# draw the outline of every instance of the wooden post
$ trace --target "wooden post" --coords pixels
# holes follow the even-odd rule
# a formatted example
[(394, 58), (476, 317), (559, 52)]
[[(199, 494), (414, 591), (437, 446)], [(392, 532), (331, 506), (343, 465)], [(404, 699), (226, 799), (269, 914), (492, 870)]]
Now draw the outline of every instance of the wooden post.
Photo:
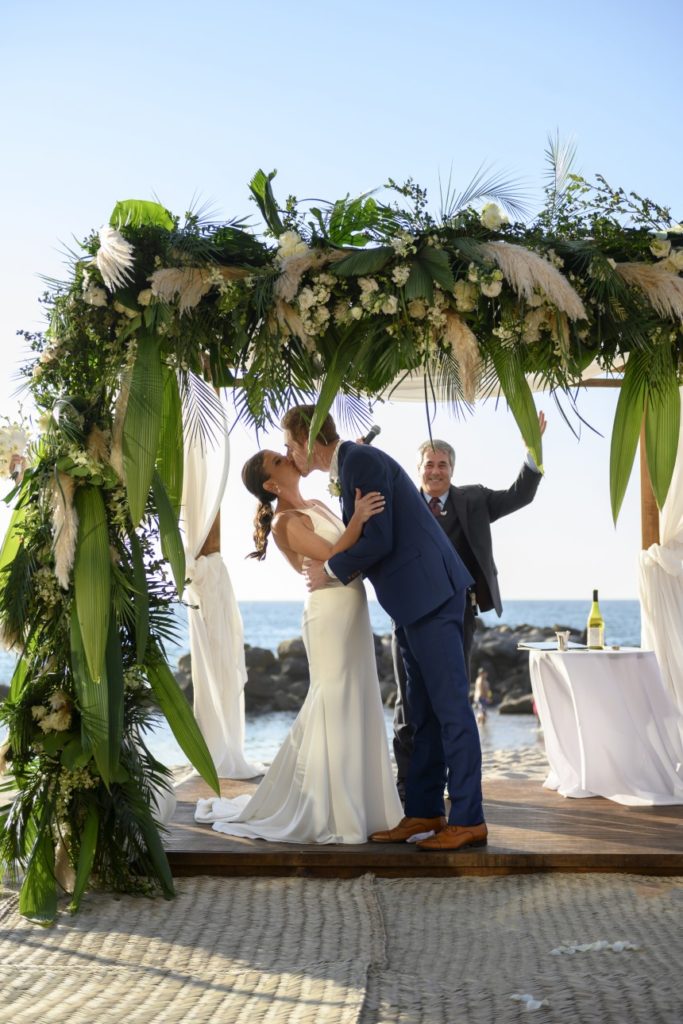
[(640, 474), (641, 496), (641, 540), (643, 551), (653, 544), (659, 544), (659, 511), (653, 491), (647, 466), (645, 435), (645, 423), (643, 419), (640, 437)]

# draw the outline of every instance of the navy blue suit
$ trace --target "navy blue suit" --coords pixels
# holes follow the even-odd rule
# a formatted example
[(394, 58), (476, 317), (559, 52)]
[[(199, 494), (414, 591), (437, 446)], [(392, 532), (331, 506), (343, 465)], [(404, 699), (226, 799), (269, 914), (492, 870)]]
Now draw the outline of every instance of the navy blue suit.
[(344, 518), (347, 522), (354, 506), (356, 487), (363, 493), (380, 490), (386, 502), (384, 511), (369, 519), (357, 544), (329, 559), (330, 570), (345, 584), (361, 573), (371, 580), (380, 603), (394, 621), (407, 676), (407, 712), (413, 731), (413, 750), (406, 785), (405, 813), (412, 817), (436, 817), (444, 813), (444, 788), (447, 782), (451, 801), (450, 824), (478, 824), (483, 821), (481, 798), (481, 752), (477, 726), (470, 706), (468, 681), (463, 654), (463, 620), (466, 590), (474, 581), (412, 482), (396, 461), (378, 449), (347, 442), (340, 446), (339, 470)]

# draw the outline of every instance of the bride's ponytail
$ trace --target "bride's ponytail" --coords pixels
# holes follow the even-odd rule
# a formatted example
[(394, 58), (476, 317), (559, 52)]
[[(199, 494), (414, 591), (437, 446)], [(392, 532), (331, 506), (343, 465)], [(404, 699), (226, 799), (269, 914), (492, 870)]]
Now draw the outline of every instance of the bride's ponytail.
[(247, 461), (242, 470), (242, 480), (246, 488), (260, 501), (254, 520), (254, 535), (255, 551), (246, 557), (262, 560), (265, 558), (267, 545), (274, 513), (272, 502), (275, 496), (264, 488), (264, 483), (267, 477), (263, 464), (264, 452), (258, 452)]
[(274, 511), (269, 501), (262, 501), (259, 505), (254, 520), (254, 532), (253, 537), (255, 545), (255, 550), (246, 557), (261, 560), (265, 559), (269, 533), (270, 535), (272, 520), (274, 515)]

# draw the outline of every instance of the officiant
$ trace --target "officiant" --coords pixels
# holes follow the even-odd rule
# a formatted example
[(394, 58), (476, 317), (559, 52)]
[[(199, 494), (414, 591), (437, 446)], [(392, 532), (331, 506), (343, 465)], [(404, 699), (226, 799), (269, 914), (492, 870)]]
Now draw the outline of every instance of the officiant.
[[(470, 659), (477, 613), (494, 609), (499, 617), (502, 613), (502, 604), (492, 546), (491, 523), (531, 503), (535, 497), (541, 478), (541, 473), (529, 451), (517, 479), (507, 490), (495, 490), (478, 484), (455, 487), (452, 482), (455, 466), (455, 450), (447, 441), (432, 439), (423, 442), (418, 449), (418, 472), (421, 493), (433, 514), (460, 556), (475, 581), (469, 592), (464, 614), (464, 652), (467, 671), (470, 679)], [(411, 731), (405, 717), (405, 668), (394, 636), (391, 641), (397, 692), (394, 719), (394, 751), (397, 767), (397, 786), (402, 800), (412, 741)], [(542, 410), (538, 416), (541, 435), (546, 431), (546, 419)]]

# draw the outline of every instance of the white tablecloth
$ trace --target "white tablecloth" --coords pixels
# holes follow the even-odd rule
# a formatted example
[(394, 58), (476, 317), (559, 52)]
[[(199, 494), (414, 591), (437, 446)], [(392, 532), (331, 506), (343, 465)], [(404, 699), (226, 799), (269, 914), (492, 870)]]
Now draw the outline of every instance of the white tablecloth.
[(551, 771), (544, 785), (568, 797), (602, 796), (626, 805), (683, 804), (683, 719), (664, 688), (654, 652), (635, 649), (625, 649), (620, 651), (530, 651), (530, 675)]

